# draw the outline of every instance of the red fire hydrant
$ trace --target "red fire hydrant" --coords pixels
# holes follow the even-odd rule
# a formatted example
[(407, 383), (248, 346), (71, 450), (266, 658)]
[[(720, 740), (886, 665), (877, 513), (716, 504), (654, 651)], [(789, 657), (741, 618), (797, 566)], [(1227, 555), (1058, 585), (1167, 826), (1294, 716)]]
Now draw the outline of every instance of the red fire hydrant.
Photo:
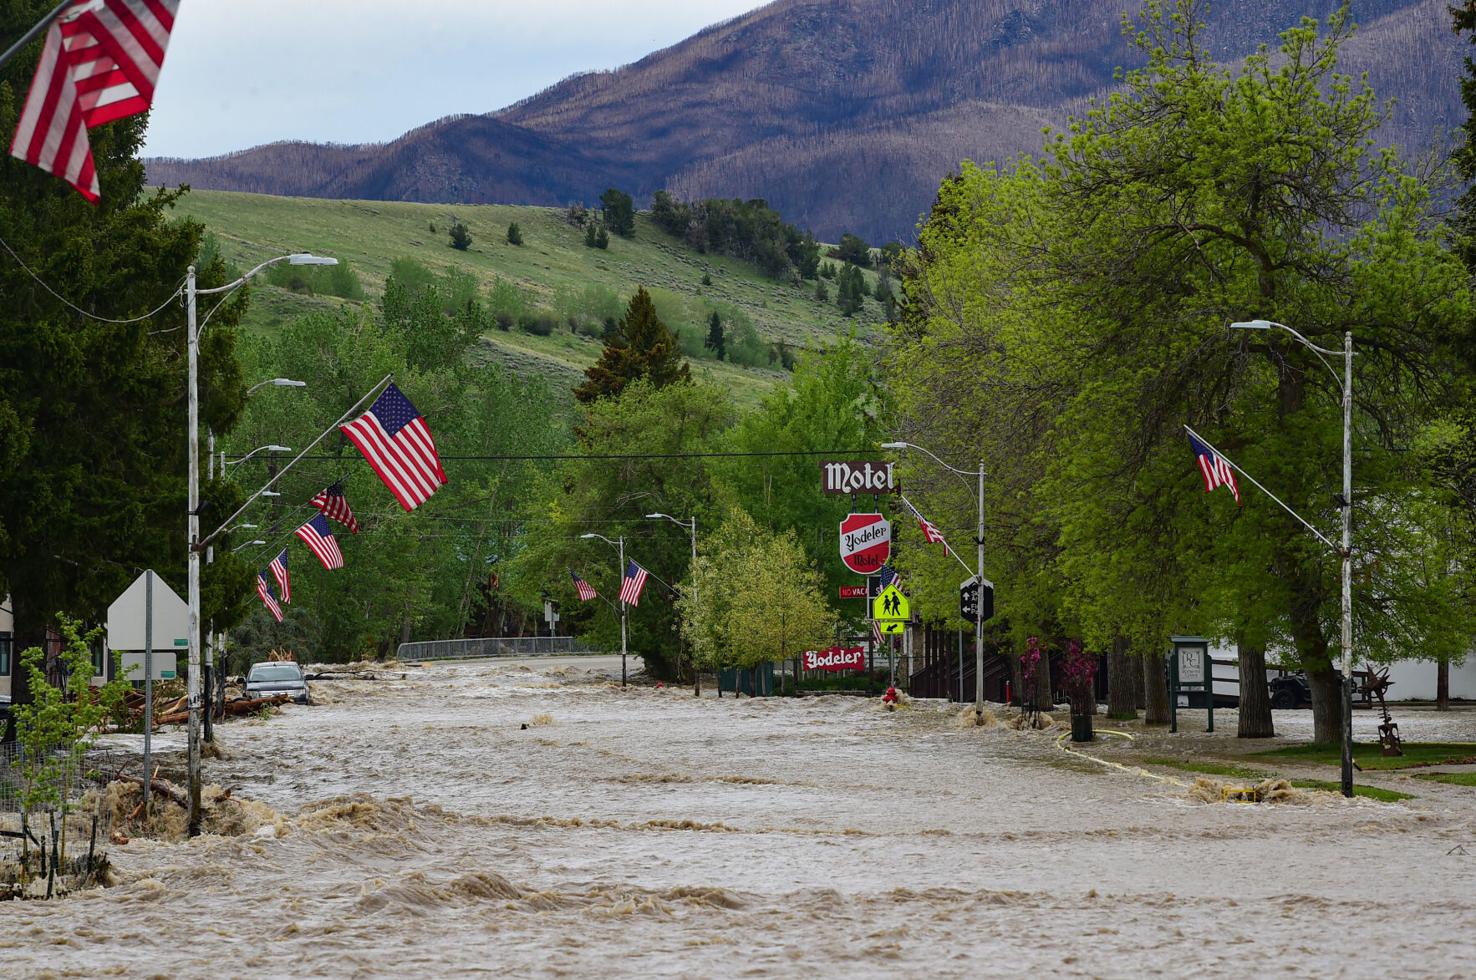
[(882, 703), (889, 706), (897, 704), (898, 699), (898, 694), (894, 686), (889, 686), (882, 699)]

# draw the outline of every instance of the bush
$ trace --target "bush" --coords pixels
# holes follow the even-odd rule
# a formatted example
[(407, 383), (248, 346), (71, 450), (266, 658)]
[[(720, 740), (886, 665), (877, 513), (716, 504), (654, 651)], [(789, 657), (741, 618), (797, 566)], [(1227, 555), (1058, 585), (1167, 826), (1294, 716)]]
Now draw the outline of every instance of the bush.
[(599, 227), (595, 240), (595, 247), (602, 250), (607, 250), (609, 245), (609, 235), (603, 225)]
[(468, 250), (472, 242), (472, 236), (464, 223), (457, 221), (452, 226), (449, 234), (451, 247), (463, 251)]
[(517, 246), (521, 246), (524, 241), (520, 226), (516, 221), (509, 224), (506, 234), (507, 241), (510, 245)]
[(860, 237), (851, 233), (844, 233), (842, 237), (840, 243), (828, 253), (830, 257), (837, 258), (863, 268), (869, 268), (871, 264), (870, 246)]
[(531, 304), (525, 293), (517, 284), (500, 278), (495, 279), (488, 292), (488, 309), (500, 329), (509, 331), (530, 308)]
[(520, 329), (531, 335), (546, 337), (552, 335), (558, 324), (559, 318), (553, 311), (541, 308), (526, 312), (519, 318), (518, 323)]
[(308, 295), (328, 295), (358, 301), (365, 299), (365, 292), (357, 274), (346, 261), (342, 260), (335, 266), (293, 266), (284, 262), (270, 267), (266, 274), (267, 282), (277, 287)]

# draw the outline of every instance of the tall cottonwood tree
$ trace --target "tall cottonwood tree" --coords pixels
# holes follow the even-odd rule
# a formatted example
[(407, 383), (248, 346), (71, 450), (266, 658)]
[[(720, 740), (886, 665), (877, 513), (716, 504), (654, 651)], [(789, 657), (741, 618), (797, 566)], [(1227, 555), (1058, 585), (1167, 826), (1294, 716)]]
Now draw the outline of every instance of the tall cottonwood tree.
[(1195, 1), (1149, 3), (1132, 34), (1149, 64), (1050, 143), (1043, 158), (1000, 169), (971, 167), (944, 185), (923, 239), (892, 353), (909, 429), (939, 445), (980, 445), (997, 475), (995, 548), (1004, 586), (1000, 605), (1018, 632), (1055, 622), (1095, 645), (1123, 633), (1159, 650), (1175, 628), (1242, 638), (1246, 651), (1287, 643), (1312, 680), (1316, 740), (1336, 740), (1341, 712), (1337, 694), (1338, 557), (1251, 487), (1238, 510), (1225, 492), (1203, 496), (1179, 425), (1191, 423), (1315, 524), (1336, 528), (1341, 444), (1340, 383), (1314, 356), (1284, 334), (1230, 335), (1226, 322), (1259, 317), (1289, 323), (1322, 346), (1337, 347), (1350, 329), (1358, 346), (1355, 495), (1360, 588), (1355, 600), (1359, 657), (1449, 646), (1467, 618), (1445, 591), (1415, 586), (1425, 515), (1409, 505), (1421, 488), (1400, 453), (1443, 390), (1448, 344), (1469, 311), (1466, 277), (1425, 205), (1426, 193), (1392, 154), (1369, 149), (1382, 114), (1372, 92), (1337, 74), (1338, 50), (1353, 30), (1343, 9), (1321, 31), (1309, 20), (1283, 33), (1280, 49), (1249, 57), (1239, 75), (1213, 63), (1199, 42)]

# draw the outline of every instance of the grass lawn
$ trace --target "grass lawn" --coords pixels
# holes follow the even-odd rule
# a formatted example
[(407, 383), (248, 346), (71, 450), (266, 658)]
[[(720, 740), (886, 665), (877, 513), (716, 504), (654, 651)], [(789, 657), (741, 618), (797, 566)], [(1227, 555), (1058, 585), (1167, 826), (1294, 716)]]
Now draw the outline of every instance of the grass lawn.
[(1241, 779), (1260, 781), (1272, 777), (1271, 773), (1234, 764), (1205, 761), (1159, 758), (1143, 759), (1143, 765), (1165, 767), (1187, 772)]
[[(1414, 795), (1360, 784), (1354, 783), (1354, 796), (1385, 802), (1395, 802), (1415, 798)], [(1297, 788), (1318, 790), (1341, 794), (1341, 783), (1334, 781), (1312, 780), (1292, 780), (1291, 785)]]
[[(1404, 756), (1384, 757), (1377, 742), (1355, 743), (1353, 750), (1354, 761), (1364, 770), (1390, 770), (1476, 761), (1476, 743), (1407, 742), (1403, 744)], [(1273, 759), (1324, 764), (1336, 766), (1341, 764), (1341, 751), (1338, 745), (1296, 745), (1253, 754), (1254, 759)]]
[(1463, 773), (1420, 773), (1414, 774), (1416, 778), (1436, 782), (1444, 783), (1452, 785), (1476, 787), (1476, 772), (1465, 772)]

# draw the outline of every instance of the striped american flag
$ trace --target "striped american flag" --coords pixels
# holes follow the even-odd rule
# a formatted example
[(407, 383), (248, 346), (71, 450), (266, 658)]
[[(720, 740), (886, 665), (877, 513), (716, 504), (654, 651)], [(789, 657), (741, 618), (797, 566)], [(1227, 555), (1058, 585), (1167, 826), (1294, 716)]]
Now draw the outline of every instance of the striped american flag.
[(1229, 462), (1193, 434), (1189, 434), (1191, 448), (1196, 456), (1200, 470), (1205, 482), (1205, 489), (1208, 494), (1220, 486), (1229, 487), (1238, 506), (1242, 503), (1233, 469)]
[(149, 110), (180, 0), (76, 0), (48, 30), (39, 63), (19, 119), (11, 149), (12, 155), (63, 179), (94, 204), (101, 198), (87, 131), (100, 125)]
[(320, 560), (326, 569), (331, 570), (345, 567), (343, 555), (324, 516), (320, 514), (298, 529), (295, 533)]
[(268, 567), (275, 578), (281, 590), (281, 601), (287, 604), (291, 603), (291, 594), (288, 564), (288, 551), (285, 547), (272, 561)]
[(360, 527), (347, 502), (341, 483), (334, 483), (320, 492), (310, 501), (310, 505), (316, 508), (332, 519), (344, 525), (354, 534), (359, 534)]
[(638, 606), (641, 594), (650, 573), (631, 559), (628, 563), (622, 583), (619, 595), (620, 602), (633, 606)]
[(569, 570), (578, 596), (581, 601), (588, 601), (598, 597), (597, 591), (571, 569)]
[(364, 455), (371, 466), (406, 511), (413, 510), (428, 499), (447, 479), (430, 432), (422, 416), (394, 383), (390, 383), (367, 412), (340, 429)]
[(267, 609), (279, 623), (283, 621), (283, 615), (272, 588), (267, 580), (266, 572), (258, 573), (257, 592)]

